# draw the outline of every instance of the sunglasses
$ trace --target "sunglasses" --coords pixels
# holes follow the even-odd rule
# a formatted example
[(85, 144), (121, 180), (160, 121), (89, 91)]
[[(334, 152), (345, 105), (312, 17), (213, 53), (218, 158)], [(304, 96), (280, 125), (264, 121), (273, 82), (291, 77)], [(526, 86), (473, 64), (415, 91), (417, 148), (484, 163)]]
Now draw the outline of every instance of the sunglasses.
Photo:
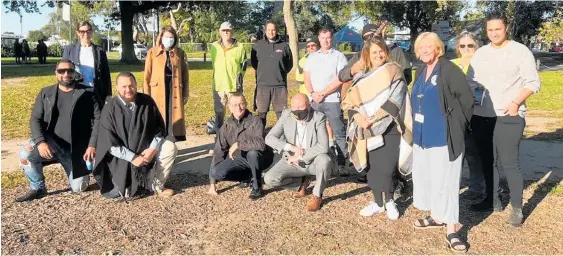
[(316, 48), (317, 47), (316, 44), (311, 44), (306, 46), (308, 47), (306, 48)]
[(461, 44), (460, 46), (459, 44), (459, 48), (464, 49), (466, 46), (471, 49), (475, 47), (475, 45), (473, 44), (466, 44), (468, 45)]
[(90, 33), (93, 31), (90, 29), (88, 30), (78, 30), (79, 35), (80, 34)]
[(71, 68), (66, 68), (68, 69), (57, 69), (56, 71), (57, 73), (62, 75), (63, 74), (67, 73), (70, 74), (74, 74), (75, 70)]

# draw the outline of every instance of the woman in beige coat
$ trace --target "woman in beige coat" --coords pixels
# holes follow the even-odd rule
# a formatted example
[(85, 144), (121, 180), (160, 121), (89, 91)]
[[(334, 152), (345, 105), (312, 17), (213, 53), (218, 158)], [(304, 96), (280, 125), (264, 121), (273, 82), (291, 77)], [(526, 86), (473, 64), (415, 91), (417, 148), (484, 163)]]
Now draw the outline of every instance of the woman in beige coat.
[(165, 140), (173, 142), (186, 140), (186, 132), (184, 118), (184, 105), (187, 103), (189, 94), (187, 57), (183, 50), (178, 47), (178, 37), (176, 32), (171, 26), (165, 26), (161, 30), (158, 36), (156, 46), (150, 49), (147, 53), (145, 64), (143, 88), (145, 94), (150, 95), (155, 101), (160, 112), (164, 119), (166, 126)]

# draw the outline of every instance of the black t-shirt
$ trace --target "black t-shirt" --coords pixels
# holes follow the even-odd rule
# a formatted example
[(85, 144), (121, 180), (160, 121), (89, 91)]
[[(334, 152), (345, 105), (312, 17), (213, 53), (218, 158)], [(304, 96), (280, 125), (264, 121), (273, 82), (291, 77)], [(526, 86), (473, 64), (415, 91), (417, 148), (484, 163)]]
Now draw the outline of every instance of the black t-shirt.
[(59, 89), (58, 91), (56, 107), (57, 108), (58, 116), (54, 129), (55, 138), (59, 143), (61, 147), (66, 147), (70, 148), (71, 138), (71, 114), (74, 94), (75, 90), (69, 92), (65, 92)]

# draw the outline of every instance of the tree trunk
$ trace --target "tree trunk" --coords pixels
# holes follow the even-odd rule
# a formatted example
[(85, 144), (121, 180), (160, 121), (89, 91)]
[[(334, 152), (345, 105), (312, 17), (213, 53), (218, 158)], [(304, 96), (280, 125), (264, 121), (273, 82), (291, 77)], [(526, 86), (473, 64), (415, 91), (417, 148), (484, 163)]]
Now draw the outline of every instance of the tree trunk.
[(171, 24), (172, 27), (177, 31), (178, 31), (178, 28), (175, 17), (174, 18), (174, 14), (172, 10), (170, 10), (169, 13)]
[(139, 62), (135, 55), (134, 51), (133, 38), (133, 19), (134, 13), (132, 9), (133, 7), (129, 1), (120, 1), (119, 5), (121, 16), (121, 30), (122, 48), (121, 61), (130, 64), (137, 63)]
[(292, 7), (292, 0), (284, 0), (283, 10), (284, 18), (286, 25), (286, 32), (289, 36), (289, 45), (292, 52), (293, 62), (293, 70), (298, 66), (299, 55), (298, 54), (298, 35), (293, 16)]
[(416, 38), (418, 35), (418, 27), (415, 27), (413, 26), (409, 28), (410, 30), (410, 42), (411, 42), (410, 47), (410, 51), (414, 57), (416, 53), (415, 52), (414, 46)]

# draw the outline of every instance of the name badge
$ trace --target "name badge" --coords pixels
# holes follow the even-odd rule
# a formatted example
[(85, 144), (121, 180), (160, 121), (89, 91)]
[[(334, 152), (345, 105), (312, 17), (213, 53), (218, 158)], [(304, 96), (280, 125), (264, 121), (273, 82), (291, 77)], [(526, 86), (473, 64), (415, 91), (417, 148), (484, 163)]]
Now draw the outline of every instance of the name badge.
[(415, 115), (415, 121), (420, 123), (424, 123), (424, 115), (417, 113)]

